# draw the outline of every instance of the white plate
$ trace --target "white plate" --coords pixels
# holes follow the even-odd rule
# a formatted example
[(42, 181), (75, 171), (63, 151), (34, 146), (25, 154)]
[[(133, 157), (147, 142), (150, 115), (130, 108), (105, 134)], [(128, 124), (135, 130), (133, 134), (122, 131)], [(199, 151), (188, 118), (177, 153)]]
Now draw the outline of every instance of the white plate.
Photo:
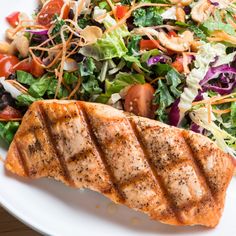
[[(0, 161), (0, 202), (4, 207), (21, 220), (30, 226), (45, 234), (59, 236), (90, 235), (104, 236), (109, 235), (117, 236), (123, 235), (127, 236), (136, 235), (187, 235), (236, 235), (235, 218), (236, 220), (236, 178), (233, 179), (227, 192), (226, 206), (220, 224), (214, 229), (209, 230), (203, 227), (175, 227), (162, 224), (150, 220), (144, 214), (138, 213), (122, 206), (116, 206), (101, 195), (87, 190), (82, 191), (69, 188), (60, 183), (47, 179), (36, 181), (28, 181), (17, 178), (4, 171), (3, 163)], [(9, 0), (5, 1), (1, 1), (0, 16), (1, 34), (6, 26), (4, 22), (4, 17), (9, 13), (16, 10), (21, 10), (31, 14), (36, 6), (36, 1), (32, 0)], [(2, 157), (6, 156), (6, 149), (0, 143), (0, 154)]]

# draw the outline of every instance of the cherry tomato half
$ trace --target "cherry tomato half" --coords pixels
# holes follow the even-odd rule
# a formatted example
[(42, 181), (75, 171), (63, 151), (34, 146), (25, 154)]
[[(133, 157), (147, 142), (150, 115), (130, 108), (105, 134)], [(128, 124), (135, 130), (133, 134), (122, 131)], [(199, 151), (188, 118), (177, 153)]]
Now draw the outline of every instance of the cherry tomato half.
[(16, 118), (21, 118), (22, 116), (22, 115), (19, 111), (12, 107), (8, 105), (9, 106), (7, 106), (1, 111), (0, 112), (0, 119), (9, 120)]
[(40, 67), (40, 61), (38, 58), (39, 62), (39, 63), (36, 63), (36, 61), (32, 59), (31, 61), (29, 60), (24, 60), (19, 63), (14, 67), (14, 71), (20, 70), (30, 73), (35, 77), (41, 77), (44, 73), (45, 71), (43, 67), (41, 65)]
[(28, 60), (24, 60), (22, 61), (15, 66), (14, 65), (14, 69), (15, 71), (19, 70), (27, 72), (30, 72), (31, 70), (31, 62)]
[(129, 89), (125, 98), (125, 111), (135, 113), (133, 114), (137, 115), (150, 118), (154, 118), (155, 117), (154, 110), (155, 112), (155, 107), (152, 102), (153, 102), (153, 96), (155, 91), (153, 87), (149, 84), (147, 83), (145, 84), (140, 84), (134, 85)]
[(19, 59), (16, 57), (11, 55), (1, 54), (0, 55), (0, 77), (7, 77), (11, 74), (15, 72), (14, 67), (18, 62), (19, 64)]
[[(60, 15), (62, 7), (63, 7), (64, 3), (64, 1), (62, 0), (51, 0), (42, 8), (37, 17), (37, 20), (38, 24), (45, 26), (50, 26), (52, 20), (55, 15), (56, 14)], [(64, 10), (63, 19), (69, 18), (68, 17), (69, 11), (70, 9), (68, 5), (67, 5)]]

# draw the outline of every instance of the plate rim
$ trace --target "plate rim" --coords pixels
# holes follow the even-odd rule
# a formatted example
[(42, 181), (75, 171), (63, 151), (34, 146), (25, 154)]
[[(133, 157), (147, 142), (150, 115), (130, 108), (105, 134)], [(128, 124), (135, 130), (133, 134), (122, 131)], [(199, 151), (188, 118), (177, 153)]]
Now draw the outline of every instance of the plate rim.
[(16, 208), (14, 208), (12, 204), (11, 204), (0, 195), (0, 207), (1, 207), (5, 210), (11, 215), (21, 222), (25, 225), (29, 227), (31, 229), (41, 234), (45, 235), (53, 235), (53, 233), (51, 232), (49, 233), (50, 230), (43, 230), (41, 226), (35, 222), (33, 222), (29, 219), (23, 214), (19, 212)]

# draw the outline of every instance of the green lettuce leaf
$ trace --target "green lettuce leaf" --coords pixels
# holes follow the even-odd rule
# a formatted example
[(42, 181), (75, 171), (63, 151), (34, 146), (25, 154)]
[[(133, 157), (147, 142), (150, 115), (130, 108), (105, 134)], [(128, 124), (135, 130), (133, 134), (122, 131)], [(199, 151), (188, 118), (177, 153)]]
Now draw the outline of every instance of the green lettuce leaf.
[(42, 78), (38, 80), (30, 86), (29, 91), (28, 89), (29, 94), (36, 98), (40, 98), (40, 97), (44, 96), (44, 95), (48, 89), (51, 82), (51, 79), (47, 77), (42, 77)]
[[(96, 43), (91, 45), (86, 46), (81, 48), (79, 52), (85, 56), (87, 57), (91, 57), (98, 61), (111, 59), (116, 57), (120, 58), (125, 55), (128, 51), (128, 49), (127, 49), (123, 38), (129, 35), (129, 31), (128, 31), (126, 26), (122, 26), (108, 33), (105, 33), (102, 38), (98, 39)], [(103, 22), (104, 26), (108, 29), (113, 26), (117, 24), (117, 22), (109, 15), (107, 15)]]
[[(58, 80), (53, 78), (50, 83), (47, 89), (47, 93), (46, 91), (48, 98), (50, 98), (51, 99), (55, 97), (56, 90), (57, 88)], [(67, 89), (62, 85), (61, 85), (57, 95), (57, 98), (61, 99), (67, 97), (68, 95), (69, 94)]]
[(149, 72), (150, 72), (149, 70), (145, 68), (141, 65), (140, 58), (138, 57), (126, 55), (123, 56), (123, 57), (125, 61), (132, 63), (134, 63), (142, 70), (148, 73)]
[(231, 123), (233, 127), (236, 127), (236, 102), (232, 102), (231, 106), (231, 110), (230, 117)]
[(113, 93), (117, 93), (119, 92), (126, 87), (133, 84), (143, 84), (145, 83), (145, 79), (143, 75), (139, 74), (133, 74), (121, 72), (119, 73), (118, 73), (113, 81), (106, 81), (106, 94), (112, 95)]
[(16, 132), (20, 124), (19, 122), (0, 122), (0, 138), (5, 141), (8, 145), (10, 144), (14, 137), (14, 135)]
[[(26, 106), (24, 105), (31, 104), (35, 99), (36, 101), (38, 97), (42, 99), (46, 94), (48, 98), (54, 98), (58, 82), (58, 80), (53, 76), (49, 76), (51, 75), (47, 74), (40, 78), (35, 79), (31, 74), (23, 71), (17, 71), (17, 81), (23, 84), (29, 85), (30, 86), (28, 90), (29, 94), (30, 95), (25, 95), (19, 96), (18, 103), (22, 106)], [(60, 99), (67, 96), (68, 92), (63, 85), (61, 85), (57, 97)]]
[(145, 62), (146, 63), (150, 57), (155, 56), (159, 54), (159, 50), (157, 49), (151, 49), (153, 50), (149, 50), (145, 52), (141, 55), (141, 60), (140, 58), (141, 62)]
[(42, 100), (41, 99), (32, 97), (31, 95), (26, 94), (22, 94), (18, 96), (17, 95), (16, 101), (17, 99), (17, 105), (20, 106), (29, 106), (34, 102), (38, 100)]
[(104, 82), (106, 82), (106, 92), (105, 94), (101, 94), (96, 100), (96, 102), (104, 103), (108, 103), (107, 102), (113, 93), (118, 93), (123, 89), (133, 84), (143, 84), (145, 83), (145, 79), (143, 75), (139, 74), (133, 74), (129, 73), (119, 72), (116, 76), (114, 80), (110, 81), (108, 79)]
[(71, 72), (69, 73), (70, 72), (66, 72), (63, 74), (64, 82), (68, 85), (72, 85), (78, 81), (78, 76)]
[(17, 76), (17, 81), (23, 84), (31, 86), (29, 85), (31, 85), (36, 82), (36, 80), (31, 74), (24, 71), (22, 71), (18, 70), (16, 74)]
[(126, 54), (130, 55), (134, 55), (132, 54), (139, 52), (140, 48), (139, 44), (142, 37), (138, 35), (134, 35), (130, 37), (127, 47), (128, 49), (128, 53)]
[(91, 76), (87, 78), (83, 81), (82, 85), (82, 89), (81, 93), (84, 94), (88, 95), (86, 96), (91, 96), (97, 94), (99, 94), (103, 91), (102, 90), (99, 86), (98, 80), (97, 80), (95, 76)]

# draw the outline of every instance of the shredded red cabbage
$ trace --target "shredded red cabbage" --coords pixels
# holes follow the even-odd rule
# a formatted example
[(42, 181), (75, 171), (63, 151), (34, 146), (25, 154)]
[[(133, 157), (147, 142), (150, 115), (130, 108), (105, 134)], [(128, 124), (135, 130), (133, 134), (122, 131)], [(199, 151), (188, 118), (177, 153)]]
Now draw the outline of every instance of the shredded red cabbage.
[(197, 133), (203, 134), (204, 129), (198, 125), (196, 123), (192, 122), (189, 129), (194, 132)]
[(165, 55), (156, 55), (158, 56), (154, 56), (148, 59), (147, 64), (149, 66), (151, 66), (157, 64), (159, 62), (163, 64), (170, 62), (171, 62), (171, 58)]
[(170, 111), (168, 115), (169, 123), (170, 125), (174, 126), (178, 126), (180, 119), (180, 111), (178, 105), (180, 101), (179, 97), (172, 105)]
[(225, 87), (220, 87), (216, 85), (212, 85), (208, 84), (204, 85), (204, 88), (210, 90), (214, 91), (220, 94), (221, 95), (223, 95), (231, 93), (234, 88), (236, 84), (236, 81), (233, 82), (228, 84), (228, 87), (224, 88)]
[[(230, 93), (234, 88), (236, 85), (236, 76), (235, 78), (236, 73), (236, 69), (228, 65), (229, 64), (225, 64), (215, 67), (211, 67), (207, 72), (204, 78), (200, 83), (204, 91), (209, 90), (211, 90), (217, 92), (222, 95)], [(210, 81), (217, 78), (219, 78), (219, 81), (218, 79), (217, 84), (209, 84)]]
[(219, 6), (219, 3), (217, 2), (215, 2), (211, 0), (209, 0), (210, 3), (215, 6)]

